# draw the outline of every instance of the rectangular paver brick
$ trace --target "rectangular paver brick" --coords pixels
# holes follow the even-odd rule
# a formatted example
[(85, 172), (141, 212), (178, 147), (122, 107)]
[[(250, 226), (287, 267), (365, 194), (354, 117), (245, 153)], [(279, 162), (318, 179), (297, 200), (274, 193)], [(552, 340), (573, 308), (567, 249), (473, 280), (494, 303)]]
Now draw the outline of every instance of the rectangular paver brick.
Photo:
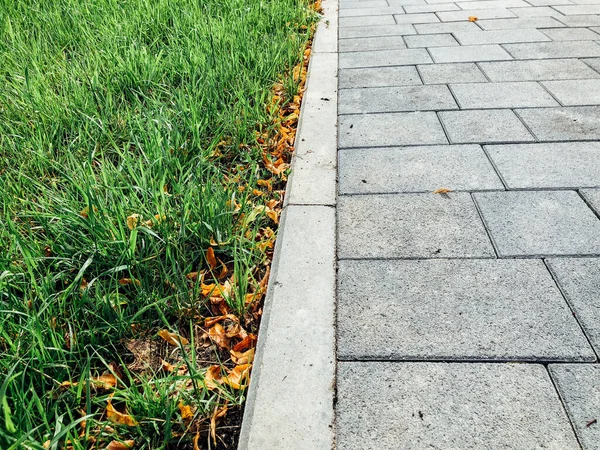
[(339, 27), (341, 28), (345, 27), (366, 26), (392, 25), (397, 23), (394, 19), (393, 15), (383, 15), (352, 17), (343, 17), (339, 18)]
[[(600, 408), (600, 365), (551, 364), (549, 368), (552, 377), (555, 381), (556, 385), (580, 442), (583, 450), (598, 450), (600, 446), (600, 428), (598, 419)], [(597, 419), (595, 423), (591, 423), (593, 419)]]
[(600, 15), (575, 15), (573, 16), (565, 16), (560, 18), (560, 21), (568, 26), (573, 27), (583, 27), (600, 26)]
[(462, 9), (493, 9), (500, 8), (523, 7), (530, 7), (531, 5), (525, 1), (519, 0), (484, 0), (486, 1), (457, 2), (456, 4)]
[(400, 49), (406, 48), (403, 37), (401, 36), (388, 36), (384, 37), (354, 38), (339, 40), (339, 52), (371, 51), (381, 50)]
[(583, 106), (581, 107), (572, 107), (532, 109), (520, 109), (516, 111), (539, 141), (565, 141), (588, 140), (596, 140), (600, 139), (600, 108), (596, 106)]
[(421, 13), (419, 14), (415, 14), (395, 15), (394, 18), (398, 24), (419, 24), (440, 22), (439, 18), (433, 13)]
[(451, 11), (459, 10), (460, 8), (456, 5), (452, 3), (445, 4), (437, 4), (429, 5), (431, 4), (417, 5), (409, 5), (404, 7), (404, 9), (407, 14), (418, 13), (432, 12)]
[(454, 37), (450, 34), (441, 34), (423, 35), (417, 35), (407, 36), (404, 38), (408, 48), (433, 47), (459, 46), (459, 44)]
[(416, 30), (413, 26), (408, 24), (399, 25), (393, 24), (395, 25), (375, 26), (365, 26), (342, 28), (338, 30), (340, 41), (344, 39), (351, 38), (386, 36), (392, 36), (416, 34)]
[[(600, 58), (590, 58), (588, 59), (583, 59), (582, 61), (586, 63), (589, 67), (593, 68), (596, 72), (600, 73)], [(587, 78), (591, 78), (593, 77), (589, 77)]]
[(340, 261), (338, 272), (338, 353), (342, 359), (439, 360), (542, 361), (594, 361), (595, 355), (580, 327), (543, 262), (539, 260), (436, 260)]
[(339, 71), (339, 88), (380, 87), (389, 86), (418, 85), (422, 84), (419, 75), (415, 66), (399, 66), (397, 67), (383, 67), (350, 69), (343, 69)]
[(474, 197), (494, 243), (496, 250), (501, 257), (589, 255), (600, 255), (600, 221), (593, 213), (575, 191), (509, 191), (500, 192), (475, 193)]
[(383, 0), (375, 0), (371, 1), (362, 1), (340, 2), (339, 7), (340, 11), (345, 9), (364, 8), (384, 7), (388, 6), (387, 1)]
[(600, 79), (592, 79), (590, 80), (571, 80), (547, 81), (542, 83), (564, 106), (590, 105), (600, 105)]
[(392, 113), (340, 116), (339, 121), (339, 148), (380, 146), (444, 144), (448, 142), (435, 112), (412, 112), (410, 113)]
[(451, 143), (491, 143), (514, 142), (526, 142), (536, 140), (511, 110), (472, 110), (470, 111), (452, 111), (440, 112), (439, 115)]
[(560, 58), (591, 57), (600, 56), (600, 46), (594, 42), (590, 41), (582, 41), (578, 42), (568, 41), (556, 41), (558, 42), (534, 43), (507, 44), (503, 47), (516, 59), (537, 59)]
[(451, 33), (457, 31), (477, 31), (481, 29), (474, 23), (470, 22), (448, 22), (446, 23), (415, 24), (415, 28), (419, 34), (428, 34), (447, 33)]
[(500, 82), (502, 83), (456, 84), (450, 85), (453, 93), (462, 109), (493, 108), (541, 107), (548, 106), (560, 106), (544, 88), (535, 82)]
[(351, 17), (368, 16), (385, 15), (404, 14), (404, 9), (400, 6), (391, 7), (386, 5), (382, 7), (373, 6), (369, 8), (352, 8), (340, 9), (339, 14), (339, 18)]
[(490, 145), (485, 147), (488, 154), (509, 189), (537, 189), (562, 188), (600, 187), (600, 143), (594, 142), (572, 142), (564, 143)]
[(338, 203), (338, 233), (339, 237), (338, 256), (342, 258), (437, 258), (460, 257), (490, 257), (494, 256), (489, 240), (482, 225), (470, 195), (466, 193), (455, 193), (445, 196), (428, 193), (422, 194), (377, 195), (341, 196)]
[(521, 30), (501, 30), (470, 32), (455, 32), (454, 34), (457, 40), (463, 45), (501, 44), (508, 43), (535, 42), (539, 42), (550, 41), (550, 38), (536, 29), (525, 29)]
[(402, 49), (400, 50), (374, 51), (372, 52), (355, 52), (343, 53), (339, 55), (339, 65), (340, 69), (350, 68), (371, 67), (387, 66), (410, 65), (429, 63), (432, 62), (426, 49)]
[(595, 212), (600, 218), (600, 189), (584, 189), (579, 191), (586, 201)]
[(588, 28), (555, 28), (553, 29), (545, 29), (540, 31), (550, 38), (555, 41), (570, 41), (593, 40), (600, 40), (600, 34), (596, 33)]
[(551, 59), (547, 60), (531, 60), (511, 61), (489, 62), (481, 62), (479, 66), (491, 81), (514, 81), (576, 79), (599, 78), (600, 74), (596, 72), (580, 60), (574, 59)]
[(477, 20), (478, 25), (485, 30), (513, 29), (542, 28), (565, 27), (565, 25), (552, 17), (526, 17), (528, 18), (504, 19)]
[[(503, 48), (498, 45), (478, 45), (474, 46), (444, 47), (431, 48), (429, 51), (435, 63), (454, 62), (473, 62), (482, 61), (509, 60), (513, 59), (510, 54), (506, 52)], [(534, 45), (532, 44), (520, 44), (523, 45)]]
[(463, 82), (463, 83), (486, 82), (487, 80), (475, 63), (451, 63), (449, 64), (437, 64), (419, 65), (418, 69), (425, 84), (443, 84)]
[(447, 86), (439, 85), (420, 85), (418, 86), (384, 87), (352, 89), (343, 89), (339, 91), (339, 114), (350, 114), (363, 113), (415, 111), (459, 109)]
[(545, 368), (539, 365), (492, 364), (349, 362), (339, 364), (338, 380), (337, 427), (337, 448), (345, 450), (377, 449), (382, 450), (445, 449), (477, 450), (488, 449), (526, 449), (543, 448), (561, 450), (580, 450), (561, 403)]
[(502, 190), (503, 186), (482, 149), (476, 145), (442, 145), (438, 146), (428, 146), (393, 148), (378, 148), (343, 150), (339, 152), (339, 190), (340, 194), (412, 192), (431, 192), (443, 186), (455, 191)]
[(519, 17), (523, 18), (530, 17), (558, 17), (556, 18), (565, 17), (561, 13), (550, 7), (546, 6), (541, 6), (539, 7), (511, 8), (509, 10), (513, 13)]
[(442, 22), (448, 22), (468, 20), (472, 15), (480, 19), (514, 18), (518, 16), (507, 9), (500, 8), (498, 9), (471, 9), (459, 11), (452, 11), (436, 13)]
[(552, 258), (547, 260), (549, 267), (592, 345), (600, 353), (600, 258)]
[(596, 4), (591, 4), (589, 5), (562, 5), (556, 6), (553, 8), (566, 15), (579, 15), (600, 14), (600, 5)]

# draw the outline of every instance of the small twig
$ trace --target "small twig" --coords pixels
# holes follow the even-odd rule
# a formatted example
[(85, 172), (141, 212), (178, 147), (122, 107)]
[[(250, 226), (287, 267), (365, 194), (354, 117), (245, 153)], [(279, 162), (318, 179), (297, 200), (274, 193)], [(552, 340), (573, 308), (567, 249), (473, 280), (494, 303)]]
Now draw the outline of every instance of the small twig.
[(594, 424), (597, 423), (597, 419), (593, 419), (588, 422), (587, 421), (586, 427), (589, 427)]

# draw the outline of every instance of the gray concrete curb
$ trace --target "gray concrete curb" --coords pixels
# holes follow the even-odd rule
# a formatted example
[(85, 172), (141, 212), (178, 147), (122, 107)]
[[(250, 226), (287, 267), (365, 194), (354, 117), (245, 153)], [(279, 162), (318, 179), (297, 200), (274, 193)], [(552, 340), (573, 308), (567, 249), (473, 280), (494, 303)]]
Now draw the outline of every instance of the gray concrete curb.
[(257, 351), (247, 397), (238, 450), (328, 450), (334, 447), (335, 333), (335, 227), (337, 151), (337, 0), (323, 0), (323, 18), (318, 26), (313, 44), (306, 91), (303, 99), (291, 175), (289, 179), (258, 340)]

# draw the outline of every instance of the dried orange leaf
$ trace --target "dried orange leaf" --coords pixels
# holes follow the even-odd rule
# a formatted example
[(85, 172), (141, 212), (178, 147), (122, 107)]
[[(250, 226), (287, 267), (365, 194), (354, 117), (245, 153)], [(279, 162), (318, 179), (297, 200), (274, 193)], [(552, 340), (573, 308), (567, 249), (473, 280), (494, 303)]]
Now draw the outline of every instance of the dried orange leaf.
[(138, 422), (134, 418), (128, 414), (121, 413), (115, 409), (109, 400), (106, 410), (106, 414), (109, 421), (116, 424), (130, 426), (137, 426)]
[(167, 372), (172, 372), (175, 368), (173, 365), (164, 360), (162, 360), (162, 368)]
[(138, 214), (133, 214), (127, 217), (127, 227), (131, 230), (132, 230), (137, 227), (138, 224), (142, 217)]
[(433, 194), (447, 194), (451, 192), (452, 192), (452, 190), (447, 188), (442, 187), (440, 188), (439, 188), (434, 191), (433, 190)]
[(217, 365), (211, 365), (207, 370), (205, 374), (205, 382), (206, 386), (209, 390), (213, 390), (217, 388), (221, 383), (222, 385), (222, 380), (221, 367)]
[(215, 411), (211, 417), (210, 428), (211, 435), (213, 439), (213, 441), (216, 445), (216, 422), (217, 418), (223, 417), (227, 412), (227, 405), (225, 405), (221, 408), (215, 407)]
[(255, 349), (252, 348), (244, 352), (237, 352), (233, 350), (230, 350), (231, 360), (237, 365), (246, 364), (250, 364), (253, 362)]
[(118, 283), (123, 286), (129, 285), (131, 284), (135, 284), (136, 286), (140, 286), (141, 284), (140, 280), (136, 279), (128, 278), (122, 278), (118, 280)]
[(193, 443), (193, 450), (201, 450), (198, 444), (199, 439), (200, 437), (200, 433), (198, 433), (194, 436)]
[(248, 334), (242, 341), (233, 346), (232, 350), (237, 352), (241, 352), (250, 348), (254, 347), (256, 342), (256, 336), (252, 334)]
[(105, 450), (129, 450), (133, 448), (135, 444), (135, 440), (128, 440), (121, 442), (114, 440), (108, 444), (108, 445)]
[(243, 365), (238, 365), (231, 370), (227, 370), (228, 374), (223, 378), (223, 382), (235, 389), (244, 389), (246, 388), (250, 373), (250, 370), (252, 366), (251, 364), (241, 364)]
[(208, 335), (213, 342), (218, 346), (222, 348), (228, 349), (230, 345), (230, 340), (224, 328), (218, 322), (214, 326), (209, 329)]
[(209, 247), (206, 254), (206, 258), (210, 268), (214, 270), (217, 266), (217, 261), (215, 255), (213, 247)]
[(185, 405), (184, 403), (180, 401), (178, 405), (179, 411), (180, 409), (181, 416), (183, 420), (187, 420), (191, 419), (194, 415), (192, 409), (189, 405)]
[(475, 16), (469, 16), (468, 18), (469, 22), (474, 22), (478, 20), (479, 19)]
[(158, 332), (158, 335), (162, 338), (169, 344), (173, 346), (186, 345), (190, 342), (185, 338), (178, 335), (174, 333), (172, 333), (165, 329)]

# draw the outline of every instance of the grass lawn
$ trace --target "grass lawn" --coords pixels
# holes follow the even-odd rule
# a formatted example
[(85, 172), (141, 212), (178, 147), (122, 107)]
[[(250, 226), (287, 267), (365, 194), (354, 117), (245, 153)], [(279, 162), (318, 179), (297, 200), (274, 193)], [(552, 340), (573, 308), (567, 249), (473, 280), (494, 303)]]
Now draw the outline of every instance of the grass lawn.
[(177, 449), (232, 448), (250, 371), (289, 155), (303, 74), (302, 61), (316, 16), (308, 0), (0, 0), (0, 417), (0, 449)]

